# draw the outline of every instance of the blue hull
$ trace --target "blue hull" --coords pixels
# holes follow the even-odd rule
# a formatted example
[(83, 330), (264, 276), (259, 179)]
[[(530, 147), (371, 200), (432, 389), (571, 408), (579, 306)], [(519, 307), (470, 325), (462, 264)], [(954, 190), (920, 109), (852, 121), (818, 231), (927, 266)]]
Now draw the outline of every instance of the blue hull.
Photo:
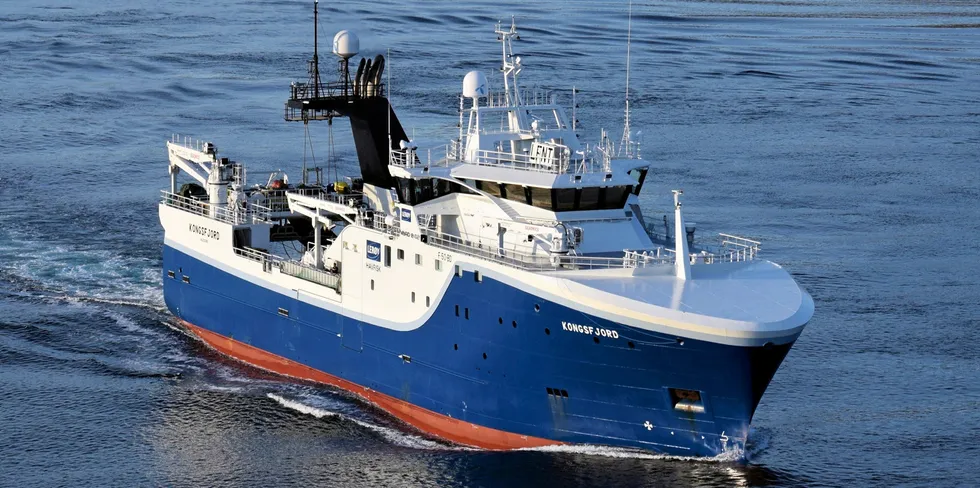
[[(680, 456), (710, 456), (743, 448), (750, 421), (761, 396), (793, 343), (763, 347), (737, 347), (654, 333), (600, 319), (534, 296), (486, 277), (479, 283), (468, 273), (454, 279), (428, 322), (414, 331), (400, 332), (357, 321), (258, 286), (165, 245), (163, 264), (164, 297), (169, 310), (180, 319), (218, 334), (448, 417), (493, 429), (567, 443), (598, 444), (647, 449)], [(704, 412), (676, 410), (669, 388), (701, 391)], [(616, 331), (616, 339), (562, 330), (562, 320)], [(289, 310), (288, 317), (280, 315), (279, 308)]]

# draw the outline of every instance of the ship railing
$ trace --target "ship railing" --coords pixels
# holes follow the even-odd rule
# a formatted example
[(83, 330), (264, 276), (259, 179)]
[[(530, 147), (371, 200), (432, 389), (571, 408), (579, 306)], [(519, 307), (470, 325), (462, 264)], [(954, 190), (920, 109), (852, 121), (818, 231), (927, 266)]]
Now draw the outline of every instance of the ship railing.
[(273, 268), (278, 268), (281, 273), (316, 283), (339, 291), (341, 280), (340, 274), (320, 269), (295, 261), (288, 260), (272, 255), (267, 252), (248, 247), (235, 247), (234, 251), (236, 255), (255, 262), (262, 263), (263, 271), (271, 273)]
[(338, 82), (318, 83), (305, 83), (293, 82), (290, 87), (290, 100), (315, 100), (319, 98), (338, 98), (353, 99), (368, 98), (378, 96), (384, 96), (385, 90), (385, 83), (376, 84), (371, 83), (362, 90), (355, 90), (355, 83)]
[(352, 192), (348, 191), (343, 193), (325, 191), (319, 188), (317, 189), (305, 189), (289, 190), (289, 193), (295, 193), (321, 200), (339, 204), (352, 207), (358, 207), (362, 201), (363, 193), (357, 192)]
[(389, 216), (379, 213), (374, 213), (373, 218), (370, 222), (371, 227), (377, 230), (390, 235), (396, 235), (399, 233), (400, 225), (400, 220), (393, 216)]
[[(532, 254), (514, 250), (509, 250), (468, 240), (458, 236), (425, 229), (423, 233), (428, 243), (435, 246), (529, 271), (556, 270), (581, 270), (622, 268), (628, 269), (670, 265), (675, 264), (675, 251), (669, 248), (660, 247), (647, 251), (624, 250), (622, 257), (607, 257), (566, 254)], [(689, 258), (692, 264), (708, 264), (749, 261), (756, 259), (761, 245), (759, 241), (723, 234), (723, 246), (714, 252), (704, 250), (690, 254)]]
[(517, 154), (510, 152), (482, 150), (477, 150), (474, 158), (465, 161), (469, 163), (484, 166), (505, 167), (530, 171), (561, 174), (567, 172), (570, 166), (571, 160), (569, 154), (562, 154), (550, 157), (540, 156), (533, 156), (525, 154)]
[(390, 150), (389, 159), (391, 165), (408, 168), (425, 167), (448, 167), (457, 163), (466, 163), (482, 166), (501, 167), (552, 174), (585, 174), (611, 171), (612, 154), (598, 146), (585, 146), (583, 151), (579, 151), (575, 155), (565, 154), (549, 157), (528, 155), (502, 151), (478, 150), (473, 158), (467, 158), (462, 143), (454, 139), (448, 144), (421, 149), (417, 148), (395, 149)]
[(290, 212), (288, 197), (289, 194), (295, 194), (346, 205), (351, 205), (352, 200), (355, 206), (361, 203), (362, 193), (349, 192), (345, 193), (330, 192), (326, 191), (322, 188), (316, 188), (292, 188), (277, 190), (267, 190), (263, 192), (266, 205), (259, 205), (265, 210), (267, 210), (266, 215), (273, 213)]
[(316, 283), (339, 291), (340, 283), (340, 275), (303, 264), (299, 262), (282, 260), (280, 263), (280, 271), (285, 274)]
[(256, 221), (267, 222), (271, 221), (271, 215), (273, 212), (270, 207), (255, 203), (249, 203), (249, 209), (252, 213), (253, 217)]
[(425, 231), (426, 239), (429, 244), (445, 249), (527, 270), (541, 270), (554, 269), (557, 265), (553, 263), (550, 255), (535, 255), (501, 249), (472, 242), (456, 236), (432, 231)]
[(458, 143), (454, 141), (449, 144), (439, 145), (423, 149), (414, 148), (398, 149), (392, 149), (390, 152), (390, 164), (396, 166), (408, 168), (423, 167), (448, 167), (451, 163), (458, 162), (457, 156), (458, 152)]
[(271, 273), (273, 267), (279, 268), (280, 259), (266, 252), (250, 247), (235, 247), (234, 250), (235, 254), (246, 259), (256, 262), (261, 263), (264, 271)]
[[(719, 246), (705, 246), (699, 251), (689, 253), (689, 260), (691, 264), (709, 264), (743, 262), (756, 260), (761, 249), (761, 242), (737, 236), (720, 233), (721, 242)], [(665, 252), (673, 258), (676, 253), (674, 249), (664, 248)]]
[(201, 216), (229, 224), (236, 225), (255, 221), (256, 217), (252, 206), (240, 207), (230, 206), (226, 204), (214, 204), (194, 198), (186, 197), (163, 190), (161, 202), (168, 206), (185, 211), (192, 214)]

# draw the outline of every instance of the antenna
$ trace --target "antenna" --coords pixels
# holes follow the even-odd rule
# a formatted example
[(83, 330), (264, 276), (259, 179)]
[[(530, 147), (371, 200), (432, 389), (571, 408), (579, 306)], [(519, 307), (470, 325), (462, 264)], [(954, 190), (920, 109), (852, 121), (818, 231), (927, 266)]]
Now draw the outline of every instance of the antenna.
[(576, 130), (577, 118), (577, 104), (576, 95), (577, 89), (573, 84), (572, 91), (572, 130), (574, 134)]
[[(393, 148), (391, 137), (391, 116), (392, 110), (391, 108), (392, 104), (391, 100), (392, 94), (391, 79), (392, 65), (391, 61), (390, 48), (386, 48), (387, 58), (387, 98), (388, 102), (387, 125), (389, 148)], [(390, 157), (389, 159), (389, 165), (390, 163)]]
[(630, 116), (630, 101), (629, 92), (630, 70), (631, 46), (632, 3), (632, 0), (630, 0), (628, 14), (628, 32), (627, 47), (626, 70), (626, 81), (625, 114), (623, 136), (619, 153), (625, 152), (626, 157), (629, 158), (633, 155), (630, 148), (631, 141)]
[(319, 97), (319, 90), (320, 80), (318, 64), (318, 0), (314, 0), (314, 51), (311, 69), (311, 81), (314, 85), (314, 97)]

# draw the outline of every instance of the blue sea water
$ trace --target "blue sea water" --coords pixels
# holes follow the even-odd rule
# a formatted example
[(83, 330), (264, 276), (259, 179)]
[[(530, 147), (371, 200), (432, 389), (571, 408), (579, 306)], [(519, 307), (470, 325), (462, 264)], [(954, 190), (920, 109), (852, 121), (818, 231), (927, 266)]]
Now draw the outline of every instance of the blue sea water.
[[(762, 239), (765, 257), (786, 266), (814, 296), (817, 313), (779, 371), (757, 411), (746, 461), (693, 461), (593, 447), (490, 453), (449, 446), (413, 432), (374, 408), (328, 388), (284, 380), (222, 357), (181, 332), (163, 306), (159, 270), (162, 233), (155, 214), (158, 191), (167, 185), (165, 140), (177, 132), (214, 141), (225, 156), (248, 163), (253, 177), (280, 168), (297, 172), (303, 157), (303, 128), (281, 120), (289, 81), (305, 79), (305, 63), (311, 53), (311, 1), (5, 1), (0, 4), (0, 486), (681, 486), (976, 486), (980, 467), (980, 2), (948, 0), (637, 1), (634, 5), (632, 74), (633, 128), (642, 132), (643, 154), (654, 165), (643, 194), (644, 214), (657, 217), (669, 209), (670, 189), (684, 188), (686, 216), (705, 232), (733, 232)], [(460, 79), (471, 68), (491, 72), (500, 60), (493, 24), (514, 14), (523, 35), (516, 49), (525, 63), (524, 83), (553, 91), (568, 105), (573, 84), (578, 90), (580, 133), (589, 140), (622, 127), (625, 72), (626, 2), (556, 0), (447, 2), (322, 2), (321, 41), (344, 27), (360, 33), (363, 54), (391, 53), (392, 100), (403, 122), (419, 139), (448, 140), (455, 132)], [(342, 172), (357, 171), (350, 134), (342, 122), (334, 133)], [(315, 125), (312, 131), (321, 162), (327, 153), (327, 128)]]

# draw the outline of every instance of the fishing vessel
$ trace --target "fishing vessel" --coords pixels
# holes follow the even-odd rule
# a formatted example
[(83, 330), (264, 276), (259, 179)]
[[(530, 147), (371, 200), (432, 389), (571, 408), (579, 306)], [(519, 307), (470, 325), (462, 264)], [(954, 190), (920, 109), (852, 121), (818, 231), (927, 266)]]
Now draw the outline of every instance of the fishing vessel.
[(662, 181), (647, 182), (649, 165), (630, 133), (628, 115), (623, 139), (614, 143), (604, 131), (595, 145), (579, 141), (575, 121), (551, 95), (521, 90), (524, 64), (512, 49), (519, 36), (515, 23), (494, 30), (501, 47), (502, 90), (494, 92), (482, 71), (463, 75), (457, 131), (440, 147), (419, 149), (406, 133), (388, 99), (384, 56), (354, 62), (359, 50), (357, 36), (344, 30), (334, 37), (338, 81), (321, 82), (317, 45), (306, 82), (291, 84), (284, 119), (305, 122), (349, 120), (361, 173), (356, 177), (325, 182), (321, 172), (304, 168), (299, 182), (275, 172), (261, 183), (249, 185), (244, 164), (220, 157), (214, 144), (177, 137), (167, 143), (171, 187), (163, 191), (158, 213), (165, 232), (162, 269), (167, 308), (192, 333), (218, 351), (267, 370), (348, 390), (424, 433), (455, 443), (487, 449), (515, 449), (567, 444), (589, 444), (637, 448), (684, 456), (711, 456), (742, 451), (754, 413), (775, 372), (813, 314), (813, 301), (784, 268), (759, 257), (760, 242), (729, 234), (701, 238), (683, 218), (679, 189), (663, 222), (648, 221), (640, 207), (640, 189), (668, 192)]

